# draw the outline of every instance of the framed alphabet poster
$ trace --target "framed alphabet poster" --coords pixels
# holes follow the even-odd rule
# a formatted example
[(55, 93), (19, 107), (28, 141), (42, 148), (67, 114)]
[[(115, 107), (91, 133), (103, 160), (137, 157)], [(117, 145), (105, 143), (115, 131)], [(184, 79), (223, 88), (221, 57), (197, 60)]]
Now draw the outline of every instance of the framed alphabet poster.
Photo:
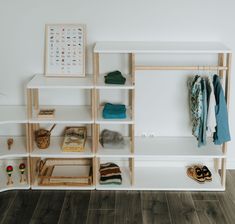
[(47, 24), (46, 27), (46, 35), (45, 58), (45, 76), (58, 76), (67, 77), (71, 76), (84, 77), (85, 75), (85, 54), (86, 36), (85, 25), (81, 24)]

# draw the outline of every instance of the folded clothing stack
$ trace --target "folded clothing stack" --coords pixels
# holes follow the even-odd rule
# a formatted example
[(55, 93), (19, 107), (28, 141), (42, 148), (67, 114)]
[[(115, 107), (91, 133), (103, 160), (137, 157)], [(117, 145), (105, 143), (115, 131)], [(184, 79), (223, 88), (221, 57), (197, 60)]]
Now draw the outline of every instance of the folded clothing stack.
[(118, 184), (118, 185), (122, 184), (122, 180), (121, 171), (119, 167), (119, 166), (114, 163), (108, 162), (110, 163), (101, 164), (100, 167), (100, 184)]
[(103, 118), (106, 119), (125, 119), (126, 117), (126, 106), (122, 104), (116, 104), (106, 103), (103, 110)]
[(105, 83), (108, 84), (119, 84), (124, 85), (126, 81), (126, 80), (125, 76), (124, 78), (120, 71), (114, 71), (109, 73), (103, 78), (105, 79)]

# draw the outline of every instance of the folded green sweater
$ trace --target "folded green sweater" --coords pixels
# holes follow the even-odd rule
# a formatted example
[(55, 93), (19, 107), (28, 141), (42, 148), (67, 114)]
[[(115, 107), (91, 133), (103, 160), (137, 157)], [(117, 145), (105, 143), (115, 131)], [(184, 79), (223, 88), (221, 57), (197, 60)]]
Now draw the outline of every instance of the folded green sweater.
[(119, 71), (114, 71), (109, 73), (104, 77), (105, 79), (105, 83), (108, 84), (119, 84), (124, 85), (126, 81), (126, 78), (122, 76), (121, 72)]

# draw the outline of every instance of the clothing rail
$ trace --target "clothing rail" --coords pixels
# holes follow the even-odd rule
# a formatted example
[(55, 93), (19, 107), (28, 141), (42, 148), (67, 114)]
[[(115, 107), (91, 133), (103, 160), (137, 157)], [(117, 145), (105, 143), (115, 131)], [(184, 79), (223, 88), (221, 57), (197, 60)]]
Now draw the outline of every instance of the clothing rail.
[(226, 70), (229, 68), (226, 66), (144, 66), (138, 65), (140, 66), (135, 66), (135, 70), (209, 70), (207, 71), (214, 70)]

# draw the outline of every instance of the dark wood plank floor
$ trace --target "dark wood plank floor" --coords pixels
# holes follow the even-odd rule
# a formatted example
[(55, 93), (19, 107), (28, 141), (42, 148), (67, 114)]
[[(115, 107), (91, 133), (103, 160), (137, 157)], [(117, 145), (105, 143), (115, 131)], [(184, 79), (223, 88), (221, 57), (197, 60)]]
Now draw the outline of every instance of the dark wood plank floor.
[(81, 224), (153, 224), (211, 224), (215, 223), (220, 224), (235, 224), (235, 171), (227, 171), (227, 188), (226, 192), (183, 192), (133, 191), (38, 191), (11, 191), (0, 193), (0, 224), (23, 224), (32, 223), (45, 224), (64, 223), (68, 224), (72, 223)]

